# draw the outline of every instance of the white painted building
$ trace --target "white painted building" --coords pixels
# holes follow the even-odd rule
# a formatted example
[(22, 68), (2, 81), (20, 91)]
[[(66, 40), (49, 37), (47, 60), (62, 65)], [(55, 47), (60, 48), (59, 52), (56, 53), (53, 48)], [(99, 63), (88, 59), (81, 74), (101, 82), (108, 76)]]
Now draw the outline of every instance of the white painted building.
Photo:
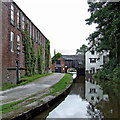
[(107, 52), (101, 53), (96, 52), (94, 47), (93, 47), (89, 49), (88, 49), (86, 53), (85, 54), (85, 69), (86, 73), (92, 73), (92, 74), (96, 72), (98, 69), (102, 68), (102, 67), (106, 60), (106, 57), (104, 56), (107, 56)]

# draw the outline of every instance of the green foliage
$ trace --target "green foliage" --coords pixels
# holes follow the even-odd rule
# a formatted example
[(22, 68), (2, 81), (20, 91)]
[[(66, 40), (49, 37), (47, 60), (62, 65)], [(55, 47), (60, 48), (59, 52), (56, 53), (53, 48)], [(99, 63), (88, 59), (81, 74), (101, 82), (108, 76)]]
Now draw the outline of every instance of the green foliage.
[(46, 41), (45, 52), (45, 70), (48, 71), (49, 67), (50, 55), (50, 41), (48, 40)]
[(62, 56), (62, 54), (61, 53), (57, 53), (54, 57), (53, 55), (52, 62), (52, 64), (54, 64), (56, 60)]
[(40, 45), (40, 49), (38, 51), (38, 73), (41, 74), (42, 74), (43, 70), (43, 66), (42, 53), (43, 55), (42, 49), (42, 45)]
[(97, 25), (96, 30), (95, 32), (89, 35), (88, 39), (91, 46), (95, 46), (98, 52), (109, 51), (109, 62), (104, 65), (103, 69), (96, 73), (95, 77), (99, 79), (96, 79), (102, 86), (104, 90), (109, 91), (112, 89), (112, 92), (118, 96), (120, 97), (119, 88), (118, 86), (120, 85), (120, 77), (119, 79), (120, 73), (120, 34), (120, 26), (119, 28), (120, 22), (120, 1), (119, 3), (115, 2), (98, 2), (92, 3), (94, 2), (89, 2), (89, 8), (88, 10), (91, 14), (90, 18), (86, 20), (87, 24), (90, 25), (93, 23), (94, 23)]
[(114, 57), (116, 58), (118, 63), (120, 62), (120, 48), (119, 50), (120, 44), (120, 26), (119, 28), (120, 22), (120, 3), (112, 2), (99, 2), (95, 3), (89, 2), (89, 10), (88, 10), (91, 14), (90, 18), (86, 20), (88, 25), (91, 25), (92, 23), (96, 23), (97, 27), (96, 26), (96, 31), (88, 36), (89, 44), (92, 45), (96, 46), (97, 51), (100, 52), (105, 50), (106, 51), (110, 51), (110, 59)]
[(26, 27), (22, 37), (23, 37), (22, 41), (23, 40), (24, 51), (25, 55), (25, 75), (28, 76), (32, 76), (30, 75), (35, 74), (36, 62), (36, 56), (34, 50), (34, 41), (31, 41), (29, 33), (28, 24), (26, 24)]
[(120, 76), (119, 78), (120, 74), (120, 64), (116, 65), (116, 61), (114, 59), (114, 63), (113, 61), (109, 61), (105, 66), (105, 67), (97, 72), (94, 76), (94, 77), (98, 84), (100, 84), (104, 90), (104, 91), (108, 92), (112, 92), (110, 93), (113, 94), (120, 99), (120, 95), (119, 90), (120, 92), (120, 86), (119, 88), (120, 84)]
[(65, 76), (57, 83), (53, 86), (52, 85), (53, 91), (52, 89), (51, 94), (57, 94), (55, 93), (60, 92), (64, 91), (67, 85), (71, 84), (71, 82), (72, 78), (70, 74), (65, 74)]
[(84, 44), (80, 47), (81, 48), (76, 50), (76, 54), (81, 53), (79, 54), (84, 53), (87, 51), (88, 47), (89, 46), (87, 46)]

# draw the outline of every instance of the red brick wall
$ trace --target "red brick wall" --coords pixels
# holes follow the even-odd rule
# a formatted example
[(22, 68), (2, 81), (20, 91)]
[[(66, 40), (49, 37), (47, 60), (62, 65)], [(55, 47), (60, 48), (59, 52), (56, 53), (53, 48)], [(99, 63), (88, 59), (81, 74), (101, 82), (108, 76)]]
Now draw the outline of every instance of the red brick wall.
[[(15, 10), (15, 25), (13, 26), (10, 21), (11, 21), (11, 3), (2, 3), (2, 51), (3, 49), (2, 54), (2, 81), (5, 82), (16, 83), (16, 70), (12, 70), (8, 69), (9, 68), (13, 68), (15, 69), (16, 65), (15, 60), (16, 62), (17, 50), (17, 35), (21, 36), (20, 37), (20, 50), (21, 50), (18, 58), (19, 60), (19, 68), (25, 68), (24, 54), (22, 48), (22, 15), (26, 16), (25, 17), (25, 23), (27, 23), (27, 20), (31, 22), (33, 26), (32, 29), (33, 27), (33, 36), (34, 34), (34, 27), (41, 33), (43, 37), (44, 37), (44, 36), (30, 20), (19, 8), (16, 4), (14, 4)], [(11, 31), (14, 32), (15, 37), (14, 46), (14, 52), (11, 52), (11, 48), (10, 44), (11, 46), (10, 37)], [(20, 10), (21, 14), (21, 22), (20, 26), (21, 24), (20, 31), (17, 27), (17, 13), (18, 9)], [(38, 51), (40, 46), (37, 42), (36, 44), (36, 39), (34, 44), (35, 46), (35, 50), (36, 58), (38, 55)], [(45, 66), (45, 50), (43, 47), (43, 56), (44, 68)], [(24, 72), (23, 70), (19, 70), (19, 74), (20, 76), (24, 74)], [(37, 71), (37, 66), (38, 62), (36, 60), (36, 69)], [(43, 41), (42, 39), (42, 43), (43, 45)], [(38, 39), (39, 41), (39, 36)], [(37, 35), (37, 32), (36, 33)], [(33, 37), (34, 39), (34, 36)]]
[[(61, 56), (58, 60), (62, 61), (61, 62), (61, 72), (64, 73), (65, 73), (65, 62)], [(55, 72), (56, 66), (56, 61), (53, 65), (52, 63), (52, 71)]]
[[(0, 87), (2, 84), (2, 32), (0, 32)], [(2, 4), (1, 0), (0, 1), (0, 17), (1, 15), (0, 20), (0, 31), (2, 31)]]

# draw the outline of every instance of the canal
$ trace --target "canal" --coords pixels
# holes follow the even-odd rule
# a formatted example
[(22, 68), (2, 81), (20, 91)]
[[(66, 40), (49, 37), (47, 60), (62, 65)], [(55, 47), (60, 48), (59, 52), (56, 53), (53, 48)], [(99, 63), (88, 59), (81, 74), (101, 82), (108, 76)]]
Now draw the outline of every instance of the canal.
[(111, 96), (104, 92), (100, 86), (95, 82), (93, 78), (86, 78), (83, 76), (79, 76), (75, 78), (71, 89), (69, 94), (60, 100), (51, 107), (44, 112), (33, 118), (32, 120), (41, 119), (39, 118), (44, 118), (45, 120), (51, 118), (89, 118), (120, 118), (120, 109), (119, 111), (120, 106), (119, 102), (112, 94)]

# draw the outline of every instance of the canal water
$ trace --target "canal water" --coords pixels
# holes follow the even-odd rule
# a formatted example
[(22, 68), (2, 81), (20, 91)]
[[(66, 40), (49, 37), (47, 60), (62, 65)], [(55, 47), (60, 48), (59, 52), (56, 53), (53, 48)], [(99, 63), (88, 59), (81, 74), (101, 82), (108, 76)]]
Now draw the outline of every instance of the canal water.
[(118, 118), (119, 120), (120, 116), (120, 106), (119, 102), (113, 95), (111, 96), (104, 92), (100, 86), (95, 82), (93, 78), (86, 78), (83, 76), (79, 76), (75, 78), (70, 93), (66, 96), (56, 103), (54, 105), (44, 112), (39, 114), (39, 115), (32, 119), (33, 120), (43, 118), (46, 120), (50, 118), (53, 118), (54, 120), (57, 118)]

